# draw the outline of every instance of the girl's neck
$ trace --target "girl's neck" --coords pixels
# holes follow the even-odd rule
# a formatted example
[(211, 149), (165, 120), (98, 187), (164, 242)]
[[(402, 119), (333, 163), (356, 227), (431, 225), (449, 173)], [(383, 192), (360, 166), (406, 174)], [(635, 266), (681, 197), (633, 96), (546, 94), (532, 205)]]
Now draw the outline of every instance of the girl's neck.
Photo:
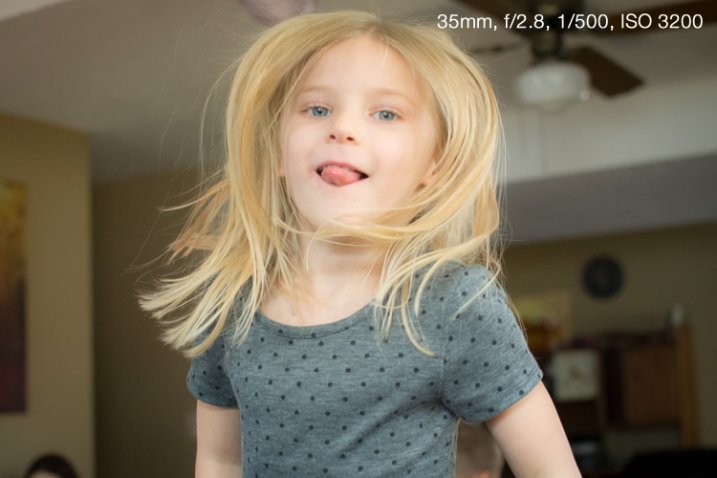
[(375, 273), (379, 276), (384, 254), (379, 249), (348, 244), (338, 244), (320, 241), (309, 242), (305, 241), (302, 245), (302, 255), (307, 275), (318, 279), (325, 278), (329, 280)]
[(372, 301), (378, 291), (383, 254), (378, 250), (365, 247), (357, 247), (316, 241), (310, 244), (305, 243), (303, 249), (304, 259), (301, 271), (287, 286), (292, 291), (299, 290), (303, 292), (299, 298), (286, 291), (273, 291), (262, 308), (265, 314), (275, 321), (302, 326), (329, 323), (347, 317)]

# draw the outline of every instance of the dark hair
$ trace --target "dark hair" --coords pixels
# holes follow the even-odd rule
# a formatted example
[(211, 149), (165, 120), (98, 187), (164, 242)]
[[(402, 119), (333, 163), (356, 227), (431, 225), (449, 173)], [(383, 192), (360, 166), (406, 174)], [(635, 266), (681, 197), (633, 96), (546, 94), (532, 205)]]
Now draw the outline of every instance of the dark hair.
[(53, 473), (62, 478), (79, 478), (77, 473), (69, 462), (62, 456), (55, 454), (47, 454), (41, 456), (35, 460), (26, 472), (23, 478), (29, 478), (34, 472), (43, 471)]

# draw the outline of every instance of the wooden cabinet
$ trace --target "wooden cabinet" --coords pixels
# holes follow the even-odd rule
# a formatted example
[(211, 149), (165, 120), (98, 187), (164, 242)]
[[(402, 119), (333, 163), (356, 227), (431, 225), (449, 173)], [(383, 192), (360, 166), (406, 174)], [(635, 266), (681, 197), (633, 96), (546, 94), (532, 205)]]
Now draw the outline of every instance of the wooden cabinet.
[(696, 435), (691, 347), (687, 325), (681, 324), (666, 333), (607, 334), (594, 339), (589, 348), (599, 355), (599, 366), (594, 377), (598, 382), (598, 393), (589, 399), (577, 400), (560, 400), (560, 394), (556, 392), (555, 371), (551, 370), (550, 357), (547, 361), (547, 378), (559, 413), (569, 435), (591, 435), (601, 433), (610, 428), (620, 429), (659, 426), (674, 426), (680, 428), (683, 446), (695, 445)]
[(676, 350), (674, 344), (657, 342), (624, 347), (613, 350), (608, 350), (606, 354), (608, 418), (608, 423), (618, 426), (629, 426), (672, 425), (679, 424), (679, 394), (677, 376)]
[(697, 435), (693, 380), (692, 349), (688, 326), (682, 324), (672, 329), (670, 334), (639, 334), (622, 338), (617, 344), (609, 344), (604, 348), (605, 366), (605, 379), (604, 386), (606, 397), (607, 426), (623, 429), (672, 426), (679, 428), (682, 446), (696, 446)]
[[(683, 323), (667, 331), (624, 334), (607, 334), (591, 337), (581, 349), (587, 349), (598, 356), (597, 367), (593, 373), (583, 373), (587, 377), (592, 377), (597, 383), (597, 392), (582, 397), (571, 388), (570, 394), (560, 393), (560, 377), (578, 373), (586, 367), (574, 367), (574, 371), (562, 369), (557, 372), (553, 369), (555, 355), (580, 355), (558, 350), (542, 357), (547, 382), (567, 434), (573, 444), (585, 443), (600, 446), (606, 434), (613, 432), (623, 432), (673, 429), (679, 431), (680, 445), (686, 447), (697, 446), (697, 428), (693, 381), (692, 348), (688, 326)], [(609, 476), (609, 472), (601, 471), (603, 466), (610, 469), (610, 458), (597, 456), (587, 456), (585, 463), (591, 463), (583, 469), (585, 476)], [(559, 397), (573, 394), (581, 399), (566, 400)], [(585, 391), (591, 389), (586, 377)], [(589, 474), (599, 471), (608, 475)]]

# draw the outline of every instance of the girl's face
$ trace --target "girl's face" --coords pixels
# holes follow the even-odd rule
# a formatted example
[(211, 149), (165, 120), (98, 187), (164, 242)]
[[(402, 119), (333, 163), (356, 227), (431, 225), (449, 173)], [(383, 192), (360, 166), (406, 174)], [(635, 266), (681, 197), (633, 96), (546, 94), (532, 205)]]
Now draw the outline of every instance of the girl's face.
[(374, 219), (388, 208), (407, 204), (416, 191), (431, 180), (434, 167), (437, 127), (431, 99), (426, 85), (413, 75), (405, 61), (392, 49), (367, 36), (361, 36), (338, 43), (322, 52), (297, 86), (297, 91), (286, 111), (283, 134), (283, 161), (279, 174), (285, 177), (288, 190), (302, 217), (302, 226), (311, 232), (332, 218), (346, 222)]

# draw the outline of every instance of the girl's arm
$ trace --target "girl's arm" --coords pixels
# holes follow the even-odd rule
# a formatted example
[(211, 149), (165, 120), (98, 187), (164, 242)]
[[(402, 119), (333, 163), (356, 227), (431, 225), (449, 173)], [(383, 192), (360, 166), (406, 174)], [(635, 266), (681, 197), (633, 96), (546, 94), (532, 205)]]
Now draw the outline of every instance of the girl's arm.
[(512, 471), (520, 478), (572, 478), (581, 476), (575, 461), (563, 428), (552, 401), (544, 385), (541, 381), (528, 394), (513, 405), (495, 417), (487, 421), (488, 427), (503, 453)]
[(195, 471), (195, 478), (241, 478), (242, 472), (240, 417), (240, 412), (238, 408), (224, 408), (211, 405), (201, 401), (197, 401), (197, 449)]

